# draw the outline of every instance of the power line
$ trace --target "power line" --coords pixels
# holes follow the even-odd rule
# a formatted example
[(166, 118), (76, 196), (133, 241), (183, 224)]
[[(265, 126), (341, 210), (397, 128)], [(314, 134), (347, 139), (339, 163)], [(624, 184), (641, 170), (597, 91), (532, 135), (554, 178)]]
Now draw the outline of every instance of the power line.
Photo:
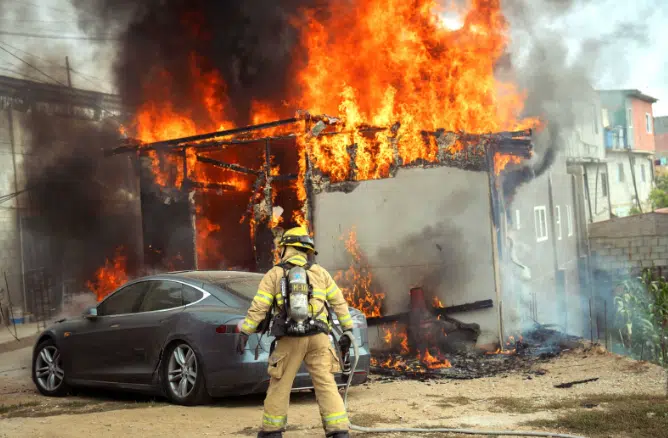
[[(38, 72), (60, 85), (64, 87), (69, 89), (69, 86), (58, 80), (49, 75), (37, 67), (28, 62), (14, 54), (2, 46), (2, 43), (0, 43), (0, 50), (4, 51), (9, 54), (13, 57), (24, 63)], [(116, 115), (102, 107), (98, 105), (93, 105), (97, 108), (103, 112), (105, 112), (112, 116), (115, 120)]]
[(120, 38), (108, 36), (97, 37), (93, 36), (60, 35), (54, 34), (41, 34), (18, 32), (4, 31), (0, 31), (0, 35), (15, 36), (25, 37), (32, 38), (51, 39), (72, 40), (100, 41), (102, 42), (107, 41), (120, 41)]
[(16, 70), (4, 67), (0, 67), (0, 70), (4, 71), (21, 76), (22, 77), (25, 79), (31, 80), (35, 80), (36, 79), (32, 77), (23, 72)]
[(27, 61), (24, 60), (8, 50), (0, 44), (0, 50), (1, 50), (7, 53), (18, 60), (24, 63), (35, 70), (56, 83), (61, 85), (66, 86), (66, 85), (49, 75), (44, 72), (37, 67)]
[[(29, 56), (40, 60), (49, 65), (56, 67), (60, 69), (66, 69), (67, 67), (57, 63), (21, 49), (3, 41), (1, 43), (10, 48), (16, 50), (25, 54)], [(85, 74), (77, 70), (70, 68), (70, 71), (80, 76), (89, 83), (99, 88), (101, 84), (105, 82), (101, 79), (96, 77), (89, 74)], [(91, 81), (91, 79), (98, 82), (97, 84)]]

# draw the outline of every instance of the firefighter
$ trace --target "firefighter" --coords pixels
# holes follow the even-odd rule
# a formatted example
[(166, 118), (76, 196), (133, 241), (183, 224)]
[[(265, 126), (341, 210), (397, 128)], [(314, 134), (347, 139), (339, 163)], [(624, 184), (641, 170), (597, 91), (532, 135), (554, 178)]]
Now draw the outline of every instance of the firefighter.
[[(329, 335), (331, 327), (326, 304), (334, 311), (343, 331), (352, 331), (353, 322), (345, 298), (329, 273), (319, 265), (309, 263), (308, 256), (317, 254), (313, 241), (304, 227), (298, 227), (285, 231), (278, 244), (281, 255), (281, 262), (268, 271), (262, 279), (243, 323), (236, 347), (239, 354), (243, 354), (250, 334), (256, 332), (271, 310), (274, 314), (271, 325), (271, 334), (276, 337), (276, 344), (269, 358), (268, 372), (270, 381), (265, 401), (261, 430), (257, 438), (281, 438), (286, 427), (289, 399), (294, 380), (301, 365), (304, 361), (313, 383), (324, 429), (327, 437), (343, 438), (348, 437), (349, 422), (346, 410), (333, 374), (341, 371), (341, 366)], [(308, 299), (299, 294), (307, 289), (298, 287), (302, 278), (308, 286)], [(305, 308), (304, 316), (300, 317), (300, 306)]]

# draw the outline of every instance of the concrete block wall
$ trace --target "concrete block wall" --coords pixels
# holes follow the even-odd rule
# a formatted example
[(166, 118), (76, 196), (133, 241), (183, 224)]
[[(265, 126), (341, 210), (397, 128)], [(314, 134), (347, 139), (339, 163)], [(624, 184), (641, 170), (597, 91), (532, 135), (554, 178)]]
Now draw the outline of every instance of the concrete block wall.
[(592, 254), (593, 266), (597, 269), (622, 273), (638, 271), (644, 268), (663, 267), (668, 266), (668, 237), (653, 235), (648, 236), (624, 237), (615, 238), (611, 237), (590, 238), (590, 242)]

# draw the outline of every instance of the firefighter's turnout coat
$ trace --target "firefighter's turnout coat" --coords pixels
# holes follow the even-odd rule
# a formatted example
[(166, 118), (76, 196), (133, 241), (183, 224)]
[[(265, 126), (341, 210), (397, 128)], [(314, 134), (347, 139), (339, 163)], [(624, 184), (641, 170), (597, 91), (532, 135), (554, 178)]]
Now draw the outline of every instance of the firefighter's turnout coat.
[[(349, 427), (348, 417), (333, 374), (341, 371), (339, 360), (327, 334), (318, 333), (313, 335), (296, 337), (285, 336), (279, 339), (276, 346), (269, 359), (268, 373), (271, 378), (264, 405), (262, 427), (264, 431), (286, 430), (289, 398), (295, 376), (304, 361), (311, 376), (325, 432), (347, 431)], [(309, 310), (310, 316), (327, 322), (327, 311), (323, 308), (326, 301), (335, 312), (343, 330), (351, 329), (353, 325), (346, 300), (330, 274), (317, 264), (313, 264), (307, 272), (309, 282), (313, 289)], [(247, 335), (254, 333), (274, 304), (280, 309), (284, 305), (280, 289), (280, 281), (284, 274), (283, 268), (276, 266), (266, 273), (261, 282), (240, 330)], [(307, 261), (302, 252), (288, 246), (282, 261), (298, 266), (307, 266)]]
[[(313, 264), (307, 272), (309, 282), (313, 289), (309, 310), (310, 315), (327, 323), (327, 311), (323, 308), (326, 300), (338, 318), (343, 330), (352, 328), (352, 321), (345, 298), (329, 273), (319, 265)], [(280, 289), (280, 281), (284, 274), (284, 268), (275, 266), (264, 275), (240, 331), (250, 335), (255, 332), (258, 326), (264, 319), (274, 303), (279, 309), (284, 305)], [(282, 261), (298, 266), (303, 266), (307, 264), (307, 260), (302, 253), (292, 247), (288, 247)]]

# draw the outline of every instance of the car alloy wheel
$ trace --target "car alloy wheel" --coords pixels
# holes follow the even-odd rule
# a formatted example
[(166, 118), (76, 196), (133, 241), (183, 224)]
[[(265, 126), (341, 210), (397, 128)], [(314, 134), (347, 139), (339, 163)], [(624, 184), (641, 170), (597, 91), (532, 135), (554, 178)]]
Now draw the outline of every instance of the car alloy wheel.
[(170, 357), (168, 367), (168, 379), (170, 388), (173, 394), (183, 400), (191, 394), (195, 387), (197, 382), (198, 366), (196, 354), (191, 347), (186, 344), (179, 344), (173, 351)]
[(63, 384), (65, 375), (63, 368), (62, 357), (58, 348), (54, 345), (47, 344), (43, 346), (36, 356), (34, 367), (34, 371), (35, 381), (44, 392), (49, 393), (55, 393), (60, 389)]

